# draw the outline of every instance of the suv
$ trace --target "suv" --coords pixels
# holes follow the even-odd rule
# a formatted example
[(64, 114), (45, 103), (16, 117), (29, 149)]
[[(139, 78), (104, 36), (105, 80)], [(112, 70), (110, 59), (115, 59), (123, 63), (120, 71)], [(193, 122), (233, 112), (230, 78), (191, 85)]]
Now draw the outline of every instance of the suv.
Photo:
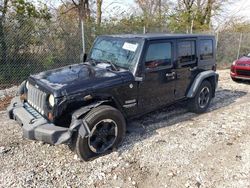
[(231, 66), (231, 70), (230, 75), (233, 81), (238, 82), (242, 80), (250, 80), (250, 52), (248, 55), (244, 55), (239, 59), (233, 62), (233, 64)]
[(146, 34), (142, 35), (121, 35), (101, 36), (96, 39), (92, 48), (84, 63), (72, 65), (32, 75), (20, 85), (19, 96), (14, 98), (8, 108), (9, 117), (17, 121), (22, 127), (24, 137), (35, 140), (40, 140), (52, 144), (70, 143), (80, 158), (86, 161), (107, 153), (118, 147), (125, 135), (126, 129), (126, 121), (163, 107), (178, 101), (187, 100), (189, 109), (196, 113), (201, 113), (206, 111), (211, 100), (214, 96), (218, 81), (218, 75), (215, 71), (216, 66), (215, 55), (215, 36), (204, 35), (168, 34)]

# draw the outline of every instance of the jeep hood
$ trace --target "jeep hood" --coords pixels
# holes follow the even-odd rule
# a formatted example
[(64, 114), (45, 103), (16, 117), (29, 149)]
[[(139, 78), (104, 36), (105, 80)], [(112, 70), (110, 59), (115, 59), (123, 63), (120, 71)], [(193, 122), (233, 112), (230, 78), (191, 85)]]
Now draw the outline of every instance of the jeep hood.
[(48, 93), (53, 93), (55, 97), (60, 97), (66, 95), (70, 95), (77, 94), (85, 92), (92, 92), (99, 89), (102, 89), (121, 84), (129, 80), (133, 80), (133, 76), (131, 72), (125, 70), (117, 71), (112, 71), (107, 69), (107, 64), (99, 64), (95, 66), (84, 64), (77, 64), (64, 67), (60, 68), (39, 73), (35, 75), (31, 75), (29, 79), (30, 83), (35, 85), (42, 90), (44, 90)]

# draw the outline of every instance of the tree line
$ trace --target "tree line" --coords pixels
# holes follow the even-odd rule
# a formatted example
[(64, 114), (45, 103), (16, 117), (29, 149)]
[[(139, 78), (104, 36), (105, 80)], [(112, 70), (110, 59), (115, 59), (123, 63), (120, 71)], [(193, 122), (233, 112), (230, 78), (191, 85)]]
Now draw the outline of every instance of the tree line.
[[(46, 3), (29, 0), (0, 0), (0, 82), (6, 82), (18, 78), (18, 81), (31, 73), (38, 72), (42, 70), (73, 63), (79, 63), (82, 50), (81, 33), (82, 23), (84, 23), (84, 30), (86, 50), (89, 50), (96, 36), (103, 34), (132, 33), (153, 32), (188, 33), (214, 32), (217, 28), (216, 24), (216, 19), (220, 17), (227, 6), (233, 0), (134, 0), (134, 5), (135, 9), (130, 9), (122, 12), (118, 5), (113, 7), (112, 14), (108, 14), (109, 9), (105, 8), (103, 0), (60, 0), (56, 6)], [(243, 22), (238, 18), (232, 18), (227, 24), (226, 22), (220, 32), (249, 32), (250, 26), (249, 22)], [(20, 69), (15, 68), (20, 66)], [(13, 77), (14, 74), (17, 78)]]

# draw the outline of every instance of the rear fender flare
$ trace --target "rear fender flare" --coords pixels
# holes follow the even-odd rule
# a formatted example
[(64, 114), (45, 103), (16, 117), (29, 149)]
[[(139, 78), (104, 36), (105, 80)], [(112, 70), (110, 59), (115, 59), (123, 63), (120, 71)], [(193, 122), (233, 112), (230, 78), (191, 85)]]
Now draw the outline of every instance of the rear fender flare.
[(202, 72), (197, 75), (188, 91), (186, 97), (188, 98), (192, 98), (196, 95), (197, 91), (198, 90), (200, 86), (203, 81), (204, 80), (210, 78), (212, 78), (214, 86), (214, 90), (215, 90), (217, 86), (218, 80), (219, 75), (215, 72), (211, 70), (206, 71)]

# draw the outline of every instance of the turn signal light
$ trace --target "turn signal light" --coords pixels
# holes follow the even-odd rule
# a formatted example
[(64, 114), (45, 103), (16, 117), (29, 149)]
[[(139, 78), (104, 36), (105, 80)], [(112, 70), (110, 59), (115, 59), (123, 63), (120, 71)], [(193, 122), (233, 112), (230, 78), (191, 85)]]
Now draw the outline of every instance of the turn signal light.
[(52, 113), (48, 113), (48, 119), (51, 121), (53, 121), (54, 118)]
[(26, 94), (22, 94), (21, 96), (20, 94), (20, 100), (26, 100), (27, 99), (27, 95)]

